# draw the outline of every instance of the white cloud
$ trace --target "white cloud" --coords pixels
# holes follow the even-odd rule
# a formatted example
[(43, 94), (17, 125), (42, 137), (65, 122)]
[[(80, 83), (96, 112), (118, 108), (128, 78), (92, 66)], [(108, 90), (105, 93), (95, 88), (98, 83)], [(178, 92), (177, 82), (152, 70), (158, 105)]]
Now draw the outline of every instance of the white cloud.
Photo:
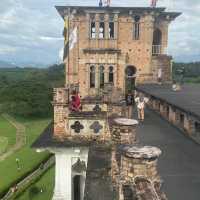
[(53, 37), (43, 36), (38, 37), (42, 40), (47, 41), (57, 41), (60, 40), (58, 41), (62, 40), (63, 42), (63, 37)]
[(3, 46), (5, 47), (0, 47), (0, 55), (8, 54), (9, 52), (9, 54), (12, 53), (16, 52), (17, 50), (17, 48), (9, 46)]
[[(19, 60), (24, 60), (35, 61), (36, 57), (40, 62), (54, 62), (62, 59), (62, 53), (61, 49), (63, 45), (62, 31), (63, 27), (63, 22), (53, 5), (98, 5), (98, 0), (29, 0), (0, 0), (0, 56), (0, 60), (10, 58), (9, 52), (12, 52), (12, 59)], [(183, 12), (183, 15), (177, 18), (171, 25), (169, 32), (169, 52), (177, 58), (179, 59), (183, 59), (189, 55), (192, 59), (192, 55), (200, 55), (200, 48), (199, 50), (200, 42), (200, 26), (199, 28), (200, 20), (199, 14), (200, 4), (200, 0), (160, 0), (158, 6), (166, 7), (170, 10)], [(152, 0), (141, 0), (137, 1), (129, 0), (124, 0), (122, 4), (119, 0), (112, 0), (112, 6), (149, 6), (151, 1)]]
[(64, 47), (63, 49), (62, 47), (59, 51), (59, 62), (63, 62), (63, 61)]

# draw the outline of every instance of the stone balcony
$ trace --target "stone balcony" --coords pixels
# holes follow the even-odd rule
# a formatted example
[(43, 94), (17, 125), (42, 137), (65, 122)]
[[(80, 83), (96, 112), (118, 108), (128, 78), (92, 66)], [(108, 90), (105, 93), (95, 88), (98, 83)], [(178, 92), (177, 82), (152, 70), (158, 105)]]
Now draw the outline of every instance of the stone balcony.
[(59, 104), (68, 104), (69, 102), (69, 97), (68, 99), (69, 93), (68, 89), (64, 88), (54, 88), (53, 93), (53, 103), (54, 105)]
[(152, 45), (152, 54), (153, 56), (164, 55), (168, 55), (167, 47), (166, 49), (164, 46), (160, 45)]
[(84, 112), (78, 112), (70, 113), (68, 117), (68, 122), (66, 126), (66, 131), (68, 136), (69, 135), (71, 137), (78, 137), (98, 140), (110, 140), (110, 134), (108, 125), (107, 120), (107, 113), (105, 112), (86, 112), (82, 111)]

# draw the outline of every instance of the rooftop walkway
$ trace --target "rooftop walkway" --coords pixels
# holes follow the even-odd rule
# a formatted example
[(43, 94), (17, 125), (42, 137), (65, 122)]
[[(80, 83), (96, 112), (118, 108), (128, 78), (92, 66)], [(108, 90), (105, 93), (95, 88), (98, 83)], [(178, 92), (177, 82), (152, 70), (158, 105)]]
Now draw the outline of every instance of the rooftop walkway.
[(152, 96), (164, 101), (184, 111), (193, 115), (199, 119), (200, 119), (200, 84), (187, 84), (183, 85), (181, 90), (176, 92), (172, 90), (172, 85), (170, 84), (159, 85), (157, 84), (147, 84), (145, 85), (141, 85), (137, 86), (137, 90), (141, 91)]
[(169, 200), (200, 200), (200, 145), (196, 144), (191, 140), (186, 137), (178, 130), (156, 114), (152, 111), (147, 110), (146, 112), (145, 121), (139, 125), (138, 132), (138, 137), (141, 143), (147, 145), (151, 145), (159, 147), (163, 152), (159, 160), (159, 170), (161, 177), (164, 181), (164, 190)]

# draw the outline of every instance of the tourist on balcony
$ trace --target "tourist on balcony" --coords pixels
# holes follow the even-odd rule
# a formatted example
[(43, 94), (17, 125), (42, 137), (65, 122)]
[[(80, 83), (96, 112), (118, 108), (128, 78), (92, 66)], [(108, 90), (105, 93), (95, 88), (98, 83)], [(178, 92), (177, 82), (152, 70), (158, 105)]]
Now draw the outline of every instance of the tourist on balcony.
[(150, 100), (142, 95), (138, 95), (140, 96), (135, 98), (135, 102), (137, 106), (138, 118), (139, 119), (137, 120), (144, 121), (145, 111), (146, 102), (147, 104), (148, 102)]
[(77, 92), (73, 92), (72, 97), (71, 95), (71, 99), (70, 106), (69, 107), (72, 112), (79, 112), (81, 109), (81, 103), (80, 98)]

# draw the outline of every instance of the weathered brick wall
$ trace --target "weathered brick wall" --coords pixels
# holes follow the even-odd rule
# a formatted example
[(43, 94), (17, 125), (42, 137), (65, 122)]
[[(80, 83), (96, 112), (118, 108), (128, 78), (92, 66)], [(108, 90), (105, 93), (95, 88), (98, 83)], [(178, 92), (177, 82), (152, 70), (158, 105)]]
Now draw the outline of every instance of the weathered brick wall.
[(150, 160), (138, 159), (133, 159), (123, 156), (122, 155), (121, 166), (121, 176), (123, 180), (123, 182), (128, 183), (129, 183), (133, 182), (133, 178), (137, 176), (143, 176), (148, 178), (153, 181), (155, 180), (159, 180), (160, 179), (157, 168), (157, 160), (149, 161)]
[[(103, 64), (105, 68), (105, 81), (108, 80), (107, 72), (110, 65), (114, 66), (114, 81), (115, 87), (120, 87), (124, 92), (125, 86), (125, 69), (127, 65), (133, 65), (136, 67), (138, 75), (136, 81), (137, 83), (156, 82), (157, 80), (157, 73), (158, 67), (162, 66), (165, 81), (170, 80), (171, 73), (170, 70), (170, 60), (167, 56), (160, 58), (156, 57), (152, 58), (152, 50), (153, 34), (155, 26), (161, 29), (163, 41), (162, 42), (163, 48), (167, 48), (168, 24), (165, 20), (155, 21), (155, 18), (150, 14), (142, 15), (140, 21), (140, 40), (133, 40), (133, 18), (127, 12), (127, 15), (115, 14), (115, 34), (116, 37), (112, 40), (104, 39), (89, 39), (90, 29), (89, 31), (90, 23), (90, 18), (89, 14), (83, 15), (76, 15), (70, 23), (71, 30), (76, 26), (78, 27), (78, 41), (72, 51), (71, 49), (69, 59), (65, 59), (66, 67), (66, 83), (79, 83), (81, 94), (83, 97), (87, 94), (93, 95), (98, 92), (98, 88), (90, 89), (89, 86), (89, 68), (93, 63), (97, 66)], [(83, 49), (106, 49), (112, 48), (120, 50), (120, 52), (111, 52), (107, 51), (99, 53), (97, 52), (84, 52)], [(105, 24), (108, 17), (105, 13)], [(95, 19), (99, 20), (97, 14)], [(98, 86), (98, 80), (96, 80), (97, 88)], [(69, 62), (69, 70), (68, 67), (68, 60)], [(95, 73), (98, 73), (97, 69)]]

